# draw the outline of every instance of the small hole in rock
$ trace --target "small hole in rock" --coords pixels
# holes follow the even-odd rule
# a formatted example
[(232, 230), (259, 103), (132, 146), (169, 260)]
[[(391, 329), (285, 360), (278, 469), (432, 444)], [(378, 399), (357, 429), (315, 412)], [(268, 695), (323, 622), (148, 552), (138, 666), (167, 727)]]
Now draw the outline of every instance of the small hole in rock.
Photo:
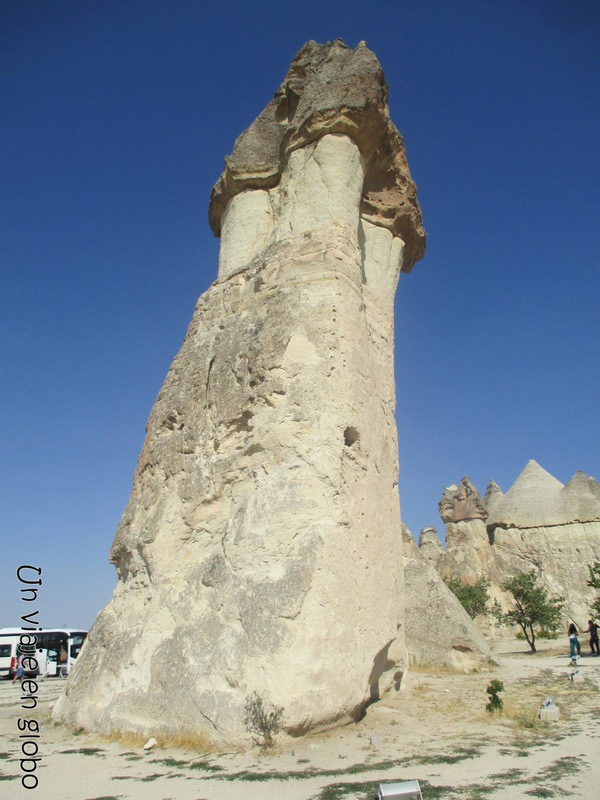
[(355, 442), (360, 438), (359, 433), (354, 427), (349, 426), (344, 429), (344, 444), (349, 447), (352, 447)]

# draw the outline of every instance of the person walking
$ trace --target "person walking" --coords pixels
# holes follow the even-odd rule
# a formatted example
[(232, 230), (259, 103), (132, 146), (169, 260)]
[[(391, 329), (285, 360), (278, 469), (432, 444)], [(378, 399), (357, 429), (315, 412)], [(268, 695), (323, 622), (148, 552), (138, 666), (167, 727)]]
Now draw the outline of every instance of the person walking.
[(568, 633), (570, 648), (570, 655), (571, 659), (575, 659), (576, 653), (579, 657), (581, 653), (580, 643), (579, 643), (577, 626), (573, 623), (571, 623), (568, 629)]
[(591, 654), (596, 656), (600, 655), (599, 638), (598, 633), (599, 627), (591, 618), (588, 622), (588, 631), (590, 638), (590, 646)]

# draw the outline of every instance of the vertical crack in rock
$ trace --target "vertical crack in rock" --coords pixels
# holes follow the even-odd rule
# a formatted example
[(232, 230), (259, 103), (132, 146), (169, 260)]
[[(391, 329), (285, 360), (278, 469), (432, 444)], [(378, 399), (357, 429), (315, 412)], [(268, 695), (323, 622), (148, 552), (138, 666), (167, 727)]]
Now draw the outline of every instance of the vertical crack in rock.
[(284, 709), (283, 726), (293, 735), (352, 719), (394, 684), (405, 669), (402, 555), (398, 493), (393, 356), (393, 307), (397, 281), (424, 253), (424, 231), (401, 137), (389, 117), (386, 84), (377, 58), (362, 42), (353, 50), (338, 41), (325, 45), (309, 42), (299, 51), (273, 100), (237, 140), (211, 195), (208, 220), (221, 241), (217, 282), (199, 299), (185, 339), (151, 412), (131, 494), (110, 554), (120, 578), (114, 596), (92, 628), (62, 698), (56, 704), (53, 718), (91, 730), (189, 733), (219, 744), (249, 742), (244, 727), (244, 701), (253, 691)]

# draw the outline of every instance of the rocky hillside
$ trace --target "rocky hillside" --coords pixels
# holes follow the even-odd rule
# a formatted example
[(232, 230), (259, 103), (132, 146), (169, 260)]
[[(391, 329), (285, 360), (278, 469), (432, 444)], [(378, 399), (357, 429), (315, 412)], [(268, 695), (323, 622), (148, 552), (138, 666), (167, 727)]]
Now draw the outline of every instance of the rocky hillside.
[(490, 594), (502, 603), (507, 600), (500, 586), (516, 573), (535, 569), (550, 594), (565, 596), (564, 620), (574, 619), (581, 627), (586, 627), (590, 605), (596, 593), (587, 586), (587, 565), (600, 559), (600, 483), (579, 471), (564, 485), (531, 459), (505, 495), (498, 485), (491, 481), (483, 499), (468, 477), (464, 477), (460, 483), (446, 488), (439, 504), (440, 514), (446, 526), (446, 548), (442, 547), (433, 529), (424, 529), (419, 542), (422, 554), (432, 562), (442, 577), (459, 579), (471, 583), (486, 577), (490, 582)]

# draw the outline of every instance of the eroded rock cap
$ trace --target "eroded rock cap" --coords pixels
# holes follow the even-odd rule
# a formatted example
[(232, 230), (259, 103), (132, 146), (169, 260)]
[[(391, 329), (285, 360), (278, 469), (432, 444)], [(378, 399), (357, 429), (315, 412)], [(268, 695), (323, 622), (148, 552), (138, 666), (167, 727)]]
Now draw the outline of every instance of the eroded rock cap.
[(403, 271), (408, 272), (424, 254), (425, 236), (415, 186), (408, 167), (403, 140), (389, 116), (386, 82), (378, 59), (362, 41), (353, 51), (340, 40), (321, 45), (311, 40), (304, 45), (293, 60), (283, 82), (266, 108), (235, 142), (233, 153), (225, 159), (225, 169), (212, 190), (209, 208), (209, 222), (215, 235), (220, 236), (222, 214), (230, 198), (246, 189), (271, 188), (278, 183), (290, 153), (328, 134), (339, 133), (352, 137), (365, 157), (366, 173), (360, 214), (370, 221), (388, 229), (405, 241)]
[(438, 505), (440, 516), (445, 523), (477, 519), (487, 520), (488, 513), (476, 488), (468, 477), (464, 476), (458, 486), (454, 484), (445, 488)]

